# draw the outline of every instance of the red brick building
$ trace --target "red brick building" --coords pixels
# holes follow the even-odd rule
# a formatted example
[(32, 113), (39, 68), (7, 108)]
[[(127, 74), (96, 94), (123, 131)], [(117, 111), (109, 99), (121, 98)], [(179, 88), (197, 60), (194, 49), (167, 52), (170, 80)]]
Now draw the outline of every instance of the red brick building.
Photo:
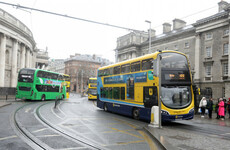
[(111, 64), (107, 59), (104, 59), (95, 55), (88, 55), (74, 54), (76, 55), (71, 55), (70, 58), (66, 59), (64, 63), (65, 63), (65, 73), (71, 76), (70, 87), (70, 92), (75, 92), (79, 93), (85, 91), (87, 88), (87, 82), (90, 77), (97, 77), (97, 70), (99, 67)]

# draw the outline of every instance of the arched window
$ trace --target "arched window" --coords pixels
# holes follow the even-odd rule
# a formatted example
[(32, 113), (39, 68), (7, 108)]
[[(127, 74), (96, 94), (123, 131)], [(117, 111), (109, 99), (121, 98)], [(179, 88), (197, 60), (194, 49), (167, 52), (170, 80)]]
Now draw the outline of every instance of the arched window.
[(10, 59), (10, 57), (9, 50), (6, 50), (5, 57), (5, 62), (8, 66), (9, 65)]

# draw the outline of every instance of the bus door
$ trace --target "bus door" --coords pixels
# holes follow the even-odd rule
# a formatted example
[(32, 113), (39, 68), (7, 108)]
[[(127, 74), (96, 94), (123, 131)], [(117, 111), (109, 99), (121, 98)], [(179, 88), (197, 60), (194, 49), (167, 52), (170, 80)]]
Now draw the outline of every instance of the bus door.
[(158, 98), (157, 87), (153, 86), (151, 87), (144, 87), (143, 99), (144, 105), (146, 108), (151, 108), (153, 106), (157, 106), (158, 104)]

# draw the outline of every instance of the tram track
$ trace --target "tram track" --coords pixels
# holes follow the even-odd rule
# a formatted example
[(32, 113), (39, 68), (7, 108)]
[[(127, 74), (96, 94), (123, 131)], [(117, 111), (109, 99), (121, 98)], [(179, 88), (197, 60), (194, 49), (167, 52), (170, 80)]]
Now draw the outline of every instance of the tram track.
[(66, 140), (73, 142), (74, 142), (83, 149), (106, 149), (106, 148), (98, 146), (98, 145), (91, 142), (89, 142), (85, 139), (75, 136), (70, 135), (63, 130), (59, 129), (60, 128), (55, 127), (44, 119), (39, 112), (41, 107), (45, 105), (51, 103), (49, 102), (45, 102), (47, 103), (37, 104), (39, 105), (32, 103), (26, 104), (20, 107), (14, 112), (12, 117), (11, 118), (11, 124), (19, 137), (23, 139), (26, 143), (34, 149), (39, 150), (47, 149), (52, 150), (56, 149), (57, 148), (52, 148), (52, 145), (49, 145), (49, 142), (45, 142), (37, 136), (33, 134), (33, 132), (22, 123), (24, 121), (20, 121), (19, 113), (22, 113), (23, 109), (26, 109), (26, 107), (34, 107), (34, 110), (30, 110), (34, 112), (35, 113), (31, 113), (32, 117), (36, 118), (40, 123), (38, 126), (40, 127), (43, 126), (43, 128), (48, 128), (46, 129), (50, 131), (48, 132), (55, 132), (55, 134)]

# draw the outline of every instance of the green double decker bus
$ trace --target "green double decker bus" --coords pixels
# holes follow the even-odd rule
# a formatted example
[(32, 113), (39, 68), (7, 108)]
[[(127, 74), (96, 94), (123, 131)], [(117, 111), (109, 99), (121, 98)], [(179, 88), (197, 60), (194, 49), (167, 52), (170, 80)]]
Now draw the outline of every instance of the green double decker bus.
[(23, 68), (25, 69), (21, 69), (18, 75), (18, 81), (16, 89), (16, 98), (22, 99), (37, 100), (42, 100), (42, 101), (50, 99), (54, 99), (58, 98), (62, 99), (66, 98), (66, 87), (65, 76), (62, 74), (44, 70), (39, 69), (35, 69)]

